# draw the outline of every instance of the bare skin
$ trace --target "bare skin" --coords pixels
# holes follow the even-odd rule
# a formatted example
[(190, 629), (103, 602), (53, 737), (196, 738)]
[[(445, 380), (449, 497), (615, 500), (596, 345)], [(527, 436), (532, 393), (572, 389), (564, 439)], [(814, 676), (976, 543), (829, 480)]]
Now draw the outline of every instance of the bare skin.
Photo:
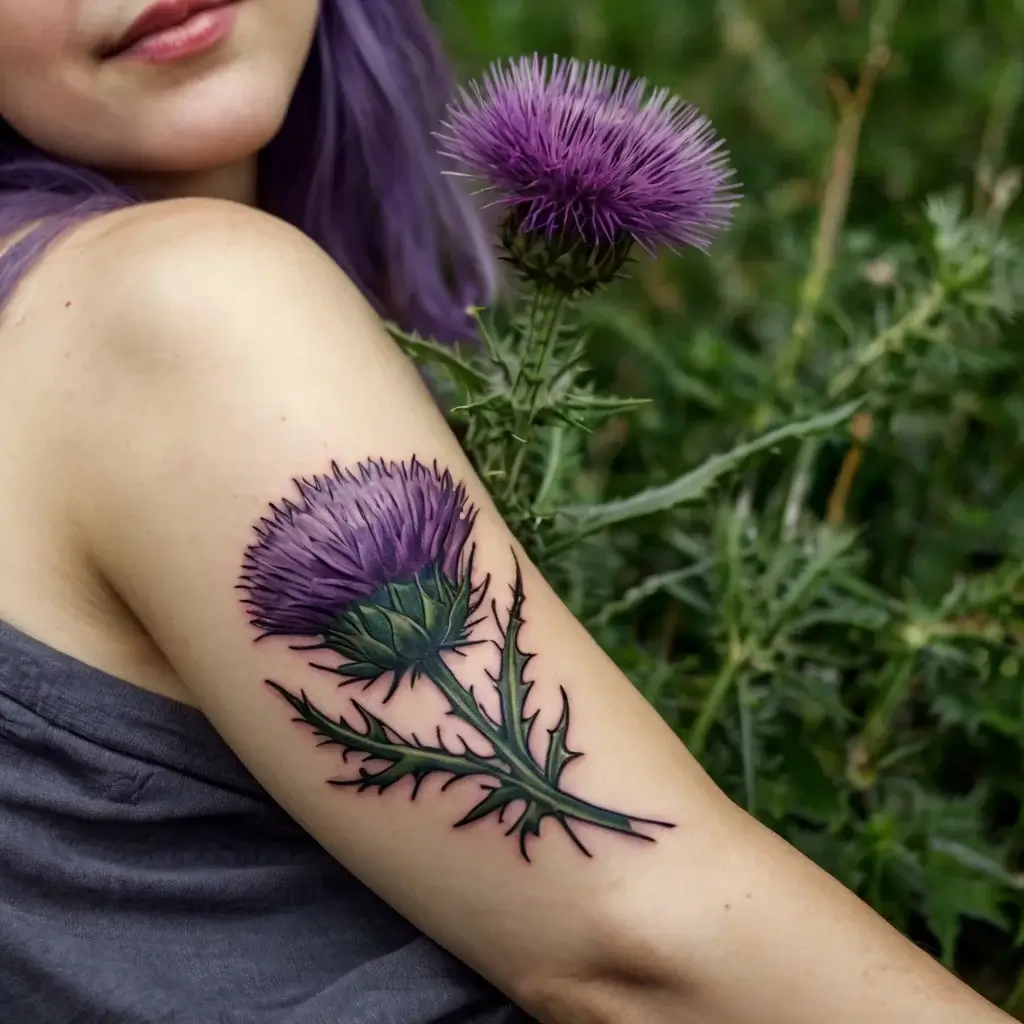
[(45, 461), (52, 445), (53, 407), (65, 390), (77, 391), (81, 385), (53, 373), (68, 357), (69, 334), (77, 319), (72, 305), (65, 308), (56, 293), (42, 305), (44, 318), (7, 316), (0, 328), (0, 373), (4, 395), (0, 407), (0, 463), (4, 485), (0, 489), (0, 619), (68, 654), (136, 685), (186, 703), (194, 703), (182, 681), (144, 629), (82, 550), (68, 509), (61, 507), (65, 467)]

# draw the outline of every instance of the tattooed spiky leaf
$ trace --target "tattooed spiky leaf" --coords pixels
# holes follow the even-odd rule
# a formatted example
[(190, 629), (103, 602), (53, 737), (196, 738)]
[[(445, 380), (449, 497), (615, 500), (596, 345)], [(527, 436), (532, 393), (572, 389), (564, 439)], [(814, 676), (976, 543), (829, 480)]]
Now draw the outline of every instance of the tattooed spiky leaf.
[[(509, 742), (520, 755), (529, 760), (534, 760), (529, 745), (530, 734), (538, 713), (527, 714), (526, 707), (533, 683), (525, 678), (525, 671), (533, 656), (523, 651), (519, 645), (519, 634), (523, 624), (522, 612), (524, 597), (521, 569), (516, 558), (515, 563), (515, 578), (512, 587), (512, 601), (505, 628), (498, 676), (492, 676), (501, 701), (501, 714), (504, 732)], [(495, 607), (494, 613), (495, 619), (500, 621)]]
[(590, 852), (581, 842), (563, 815), (536, 802), (528, 803), (520, 816), (508, 831), (508, 835), (518, 835), (521, 856), (530, 862), (529, 842), (530, 838), (539, 838), (541, 833), (541, 824), (547, 818), (554, 818), (577, 847), (590, 858)]
[[(379, 770), (363, 765), (355, 778), (332, 780), (330, 784), (363, 792), (373, 790), (382, 793), (408, 778), (414, 782), (410, 798), (415, 799), (423, 782), (432, 775), (449, 776), (444, 788), (461, 778), (488, 777), (495, 783), (484, 786), (485, 796), (454, 825), (461, 828), (495, 815), (502, 822), (510, 806), (521, 803), (524, 807), (506, 834), (518, 836), (522, 856), (529, 861), (528, 839), (539, 836), (543, 820), (553, 817), (581, 851), (591, 855), (572, 829), (572, 821), (586, 822), (633, 837), (651, 841), (634, 827), (643, 822), (570, 797), (537, 777), (516, 778), (498, 758), (480, 756), (467, 748), (457, 754), (440, 745), (429, 746), (406, 740), (378, 716), (356, 702), (351, 702), (362, 720), (363, 730), (353, 727), (342, 716), (335, 720), (314, 705), (303, 690), (297, 695), (269, 679), (266, 683), (289, 703), (298, 716), (296, 720), (309, 725), (324, 743), (340, 747), (345, 760), (350, 752), (364, 755), (368, 761), (385, 763)], [(663, 822), (645, 822), (665, 826)]]
[(510, 807), (521, 803), (521, 810), (505, 833), (518, 836), (520, 853), (526, 861), (530, 860), (529, 839), (539, 837), (542, 822), (547, 818), (554, 818), (578, 848), (589, 856), (589, 852), (572, 829), (565, 815), (534, 796), (528, 788), (508, 780), (490, 789), (486, 794), (454, 827), (461, 828), (495, 815), (500, 823), (504, 823)]
[(351, 704), (362, 719), (363, 731), (356, 729), (343, 718), (332, 719), (313, 704), (304, 691), (297, 695), (268, 679), (267, 684), (286, 700), (297, 713), (297, 720), (309, 725), (324, 742), (341, 748), (344, 757), (351, 753), (363, 754), (369, 760), (385, 762), (385, 767), (375, 770), (362, 766), (356, 779), (332, 780), (332, 785), (356, 788), (361, 791), (372, 789), (382, 792), (410, 777), (414, 783), (411, 797), (415, 799), (423, 780), (434, 774), (448, 775), (451, 779), (487, 775), (495, 767), (492, 762), (467, 750), (461, 754), (454, 753), (441, 746), (434, 747), (408, 742), (380, 718), (354, 700)]
[(568, 737), (570, 722), (570, 705), (564, 688), (560, 688), (562, 703), (561, 715), (555, 727), (549, 731), (549, 741), (545, 764), (545, 775), (552, 785), (559, 785), (562, 773), (567, 765), (581, 756), (581, 752), (569, 750)]
[(493, 814), (497, 815), (499, 821), (503, 820), (504, 814), (509, 806), (519, 800), (527, 799), (521, 788), (513, 783), (504, 783), (492, 787), (488, 787), (485, 796), (455, 824), (455, 828), (461, 828), (482, 820)]

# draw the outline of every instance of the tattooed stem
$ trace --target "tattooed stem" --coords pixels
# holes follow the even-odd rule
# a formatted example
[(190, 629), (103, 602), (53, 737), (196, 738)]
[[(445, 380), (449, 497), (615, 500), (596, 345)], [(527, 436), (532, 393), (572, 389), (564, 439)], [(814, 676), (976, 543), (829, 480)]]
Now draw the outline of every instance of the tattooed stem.
[(439, 654), (424, 660), (422, 669), (448, 701), (454, 715), (471, 726), (491, 743), (495, 751), (506, 763), (516, 777), (544, 779), (540, 766), (529, 756), (529, 752), (522, 753), (504, 733), (503, 729), (493, 723), (479, 705), (471, 691), (465, 689)]
[(424, 665), (424, 670), (449, 701), (455, 715), (472, 726), (490, 742), (508, 770), (504, 773), (490, 766), (486, 771), (501, 785), (513, 786), (522, 791), (522, 798), (543, 808), (548, 813), (559, 814), (579, 822), (589, 823), (614, 831), (643, 837), (636, 831), (635, 824), (667, 825), (663, 822), (633, 817), (596, 805), (563, 792), (545, 776), (542, 768), (528, 754), (524, 757), (503, 733), (502, 729), (491, 722), (477, 704), (473, 695), (462, 686), (443, 660), (439, 656)]

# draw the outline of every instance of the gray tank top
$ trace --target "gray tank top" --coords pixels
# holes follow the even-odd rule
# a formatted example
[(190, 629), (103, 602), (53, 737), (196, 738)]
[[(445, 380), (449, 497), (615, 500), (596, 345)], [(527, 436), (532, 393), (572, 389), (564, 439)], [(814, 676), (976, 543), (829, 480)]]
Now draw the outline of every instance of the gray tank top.
[(335, 862), (272, 801), (198, 711), (96, 670), (0, 623), (0, 1024), (528, 1024), (529, 1018), (413, 927)]

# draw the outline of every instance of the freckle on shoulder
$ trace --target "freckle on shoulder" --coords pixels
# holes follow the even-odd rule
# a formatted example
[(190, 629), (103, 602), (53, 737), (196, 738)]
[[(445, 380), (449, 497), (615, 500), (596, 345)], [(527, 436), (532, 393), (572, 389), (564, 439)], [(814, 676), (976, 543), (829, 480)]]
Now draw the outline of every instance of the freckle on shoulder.
[(150, 203), (101, 216), (75, 229), (47, 258), (50, 272), (65, 289), (66, 302), (92, 320), (123, 323), (138, 317), (142, 326), (157, 320), (157, 327), (178, 313), (188, 318), (197, 305), (217, 310), (235, 301), (257, 306), (266, 287), (286, 281), (294, 288), (322, 277), (341, 276), (337, 266), (301, 231), (263, 212), (225, 201), (189, 198)]

